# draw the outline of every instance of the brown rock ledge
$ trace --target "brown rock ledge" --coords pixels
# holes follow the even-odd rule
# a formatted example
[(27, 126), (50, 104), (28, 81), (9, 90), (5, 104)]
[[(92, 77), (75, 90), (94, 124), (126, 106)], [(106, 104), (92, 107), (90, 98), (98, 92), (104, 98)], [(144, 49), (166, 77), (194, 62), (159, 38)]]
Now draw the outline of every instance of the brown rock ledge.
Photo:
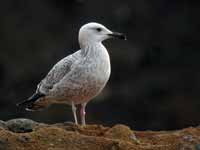
[(101, 125), (88, 125), (84, 127), (78, 126), (71, 123), (61, 123), (50, 125), (38, 123), (32, 127), (34, 128), (28, 132), (22, 133), (17, 133), (12, 131), (8, 128), (0, 127), (0, 150), (200, 150), (200, 128), (198, 127), (195, 128), (191, 127), (182, 130), (172, 131), (133, 131), (128, 127), (124, 125), (116, 125), (112, 127), (105, 127)]

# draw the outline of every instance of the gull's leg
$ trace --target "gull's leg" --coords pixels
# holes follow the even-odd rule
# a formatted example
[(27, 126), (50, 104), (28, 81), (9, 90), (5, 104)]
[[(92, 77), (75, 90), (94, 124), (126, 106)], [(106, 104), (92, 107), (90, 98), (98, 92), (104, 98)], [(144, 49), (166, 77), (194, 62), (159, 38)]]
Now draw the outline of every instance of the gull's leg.
[(82, 103), (81, 106), (80, 113), (81, 119), (81, 123), (83, 126), (86, 125), (85, 119), (86, 111), (85, 113), (86, 104), (88, 103)]
[(76, 125), (78, 125), (77, 117), (76, 112), (76, 107), (73, 101), (72, 102), (72, 110), (75, 122)]

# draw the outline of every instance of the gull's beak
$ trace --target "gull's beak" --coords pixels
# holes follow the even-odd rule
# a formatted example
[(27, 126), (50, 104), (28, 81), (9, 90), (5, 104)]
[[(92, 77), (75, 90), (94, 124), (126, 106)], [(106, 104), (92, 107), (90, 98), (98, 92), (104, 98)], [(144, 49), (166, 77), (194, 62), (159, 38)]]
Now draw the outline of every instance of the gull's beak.
[(124, 34), (116, 32), (111, 32), (113, 33), (107, 34), (111, 37), (118, 38), (119, 39), (126, 40), (126, 36)]

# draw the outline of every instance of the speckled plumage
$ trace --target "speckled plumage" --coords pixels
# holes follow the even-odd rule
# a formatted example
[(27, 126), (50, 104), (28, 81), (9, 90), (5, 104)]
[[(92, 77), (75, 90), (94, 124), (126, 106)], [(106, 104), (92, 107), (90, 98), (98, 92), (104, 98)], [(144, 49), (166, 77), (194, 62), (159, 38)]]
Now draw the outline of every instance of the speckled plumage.
[(121, 39), (125, 39), (125, 36), (123, 34), (112, 32), (102, 25), (97, 23), (89, 23), (81, 27), (79, 31), (79, 43), (81, 49), (74, 53), (64, 58), (57, 63), (53, 67), (44, 79), (38, 84), (37, 89), (34, 95), (27, 100), (17, 105), (27, 105), (27, 110), (38, 110), (46, 107), (54, 103), (60, 103), (72, 105), (72, 109), (76, 125), (78, 123), (76, 113), (76, 104), (81, 104), (80, 112), (82, 125), (85, 125), (85, 108), (87, 103), (93, 98), (99, 94), (106, 84), (110, 76), (111, 69), (110, 66), (110, 60), (109, 55), (105, 47), (103, 46), (102, 41), (112, 37), (117, 37)]
[(64, 58), (56, 64), (48, 74), (40, 83), (38, 87), (37, 91), (46, 95), (45, 99), (49, 101), (49, 103), (62, 103), (71, 104), (72, 100), (76, 104), (81, 104), (79, 103), (87, 102), (98, 94), (102, 90), (109, 78), (110, 74), (110, 61), (108, 53), (104, 46), (100, 43), (96, 44), (89, 45), (73, 54), (68, 56)]

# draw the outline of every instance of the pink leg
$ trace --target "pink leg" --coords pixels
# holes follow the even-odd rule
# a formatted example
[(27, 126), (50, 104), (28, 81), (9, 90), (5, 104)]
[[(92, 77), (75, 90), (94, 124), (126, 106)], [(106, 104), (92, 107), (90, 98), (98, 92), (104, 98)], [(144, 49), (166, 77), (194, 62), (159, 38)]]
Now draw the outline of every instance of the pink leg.
[(84, 127), (86, 124), (85, 119), (86, 111), (85, 113), (85, 108), (87, 103), (82, 103), (81, 106), (80, 113), (81, 119), (81, 123)]
[(73, 101), (72, 103), (72, 110), (74, 118), (75, 124), (78, 125), (78, 123), (76, 113), (76, 107)]

